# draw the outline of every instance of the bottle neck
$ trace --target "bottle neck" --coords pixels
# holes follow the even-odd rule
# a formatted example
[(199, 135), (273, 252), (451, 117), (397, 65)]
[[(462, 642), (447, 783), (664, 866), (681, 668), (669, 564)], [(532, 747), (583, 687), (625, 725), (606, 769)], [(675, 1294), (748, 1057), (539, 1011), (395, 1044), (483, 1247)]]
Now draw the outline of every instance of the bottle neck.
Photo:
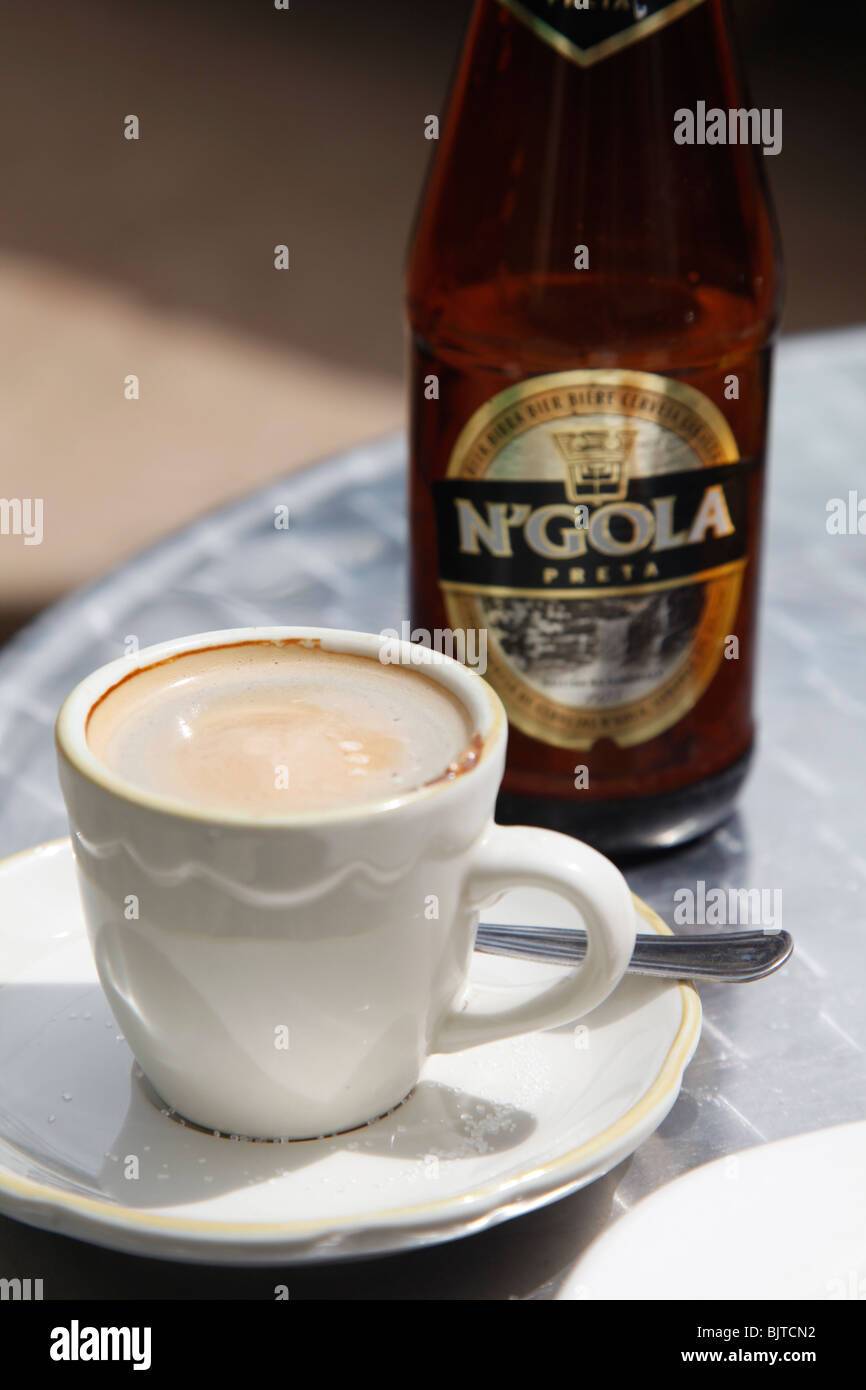
[[(679, 142), (677, 112), (741, 108), (745, 101), (720, 0), (702, 0), (686, 9), (661, 5), (674, 16), (664, 25), (587, 66), (565, 59), (510, 8), (525, 0), (480, 0), (473, 18), (420, 216), (409, 278), (410, 302), (451, 318), (456, 289), (488, 285), (501, 307), (506, 298), (538, 317), (573, 293), (582, 305), (614, 303), (621, 318), (632, 304), (641, 334), (662, 323), (656, 299), (674, 308), (678, 300), (669, 287), (703, 298), (699, 317), (706, 324), (716, 320), (715, 303), (735, 299), (761, 341), (771, 334), (777, 309), (776, 245), (760, 150), (746, 143)], [(576, 338), (614, 332), (613, 327), (581, 307), (571, 330)], [(581, 19), (594, 14), (562, 7), (561, 14)]]

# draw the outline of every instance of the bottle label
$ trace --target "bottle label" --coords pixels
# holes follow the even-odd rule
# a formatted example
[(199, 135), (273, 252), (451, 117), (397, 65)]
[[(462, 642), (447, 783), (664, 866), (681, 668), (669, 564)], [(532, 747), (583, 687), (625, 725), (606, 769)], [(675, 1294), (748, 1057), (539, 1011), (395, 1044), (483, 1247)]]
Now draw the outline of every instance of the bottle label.
[(705, 0), (627, 0), (584, 0), (583, 4), (570, 0), (498, 0), (501, 4), (562, 55), (582, 66), (589, 66), (630, 44), (647, 37), (699, 5)]
[(487, 677), (498, 691), (513, 725), (547, 744), (586, 749), (603, 737), (629, 747), (667, 730), (696, 703), (716, 673), (735, 623), (747, 554), (747, 488), (750, 471), (720, 410), (691, 386), (655, 374), (626, 370), (580, 370), (533, 377), (501, 392), (472, 415), (455, 443), (445, 478), (434, 484), (440, 585), (451, 628), (487, 630)]

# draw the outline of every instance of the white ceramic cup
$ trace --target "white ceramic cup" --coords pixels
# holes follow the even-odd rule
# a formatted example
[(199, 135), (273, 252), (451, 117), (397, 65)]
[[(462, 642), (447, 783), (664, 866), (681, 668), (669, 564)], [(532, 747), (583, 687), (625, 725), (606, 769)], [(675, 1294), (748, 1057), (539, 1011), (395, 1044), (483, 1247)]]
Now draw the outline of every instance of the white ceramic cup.
[[(127, 1042), (159, 1096), (180, 1115), (206, 1128), (240, 1136), (306, 1138), (348, 1130), (389, 1111), (413, 1090), (428, 1054), (453, 1051), (577, 1020), (604, 1000), (620, 980), (633, 948), (635, 920), (631, 896), (619, 871), (599, 853), (572, 838), (538, 828), (497, 827), (491, 819), (505, 759), (507, 724), (504, 709), (490, 685), (458, 662), (420, 647), (387, 639), (387, 655), (423, 671), (461, 699), (480, 738), (480, 758), (471, 770), (383, 802), (269, 818), (197, 809), (128, 785), (93, 756), (85, 736), (89, 713), (98, 699), (129, 674), (181, 653), (231, 644), (308, 640), (328, 650), (381, 659), (385, 638), (333, 629), (267, 627), (202, 634), (153, 646), (102, 667), (82, 681), (64, 702), (56, 726), (60, 778), (70, 823), (87, 928), (101, 984)], [(517, 885), (552, 890), (577, 907), (590, 937), (585, 961), (552, 986), (497, 989), (467, 983), (479, 908)]]

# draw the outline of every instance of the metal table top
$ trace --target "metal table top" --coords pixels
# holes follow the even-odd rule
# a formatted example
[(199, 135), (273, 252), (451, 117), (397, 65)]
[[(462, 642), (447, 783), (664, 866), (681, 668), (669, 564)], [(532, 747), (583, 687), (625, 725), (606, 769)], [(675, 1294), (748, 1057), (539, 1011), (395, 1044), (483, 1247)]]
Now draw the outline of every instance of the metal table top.
[[(863, 487), (866, 428), (866, 329), (785, 340), (778, 355), (763, 588), (758, 757), (735, 817), (707, 838), (674, 852), (630, 864), (630, 885), (671, 923), (678, 889), (753, 888), (781, 891), (781, 923), (795, 934), (796, 957), (780, 974), (756, 985), (700, 987), (705, 1014), (702, 1040), (675, 1108), (654, 1136), (608, 1176), (561, 1202), (457, 1243), (369, 1262), (303, 1270), (195, 1270), (106, 1251), (0, 1218), (0, 1263), (6, 1277), (41, 1272), (48, 1297), (270, 1298), (274, 1282), (288, 1282), (294, 1298), (547, 1298), (590, 1239), (641, 1198), (697, 1164), (767, 1141), (866, 1116), (866, 810), (863, 787), (866, 741), (866, 538), (827, 530), (827, 502)], [(143, 645), (186, 633), (240, 625), (291, 622), (367, 629), (398, 628), (405, 617), (404, 441), (392, 437), (272, 485), (178, 533), (101, 581), (58, 604), (17, 636), (0, 655), (0, 853), (5, 855), (66, 832), (54, 764), (52, 725), (61, 697), (84, 673), (122, 653), (129, 634)], [(274, 529), (274, 507), (290, 507), (289, 530)]]

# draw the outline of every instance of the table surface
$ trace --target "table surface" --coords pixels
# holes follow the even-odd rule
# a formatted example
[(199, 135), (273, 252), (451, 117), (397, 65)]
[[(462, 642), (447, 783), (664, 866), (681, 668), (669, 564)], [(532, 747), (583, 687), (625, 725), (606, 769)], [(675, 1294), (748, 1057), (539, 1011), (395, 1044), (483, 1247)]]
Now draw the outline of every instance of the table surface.
[[(866, 414), (866, 328), (784, 341), (778, 353), (763, 588), (758, 757), (735, 816), (710, 836), (674, 852), (631, 863), (629, 885), (672, 923), (676, 889), (692, 887), (781, 890), (781, 922), (795, 936), (796, 956), (780, 974), (752, 986), (702, 986), (704, 1034), (675, 1107), (654, 1136), (606, 1177), (564, 1200), (471, 1238), (410, 1254), (311, 1269), (208, 1269), (122, 1255), (0, 1218), (0, 1276), (43, 1276), (46, 1297), (270, 1299), (275, 1283), (288, 1283), (292, 1298), (548, 1298), (589, 1241), (643, 1197), (696, 1165), (764, 1142), (866, 1116), (866, 863), (863, 776), (866, 741), (866, 568), (863, 536), (828, 533), (827, 502), (848, 496), (862, 478)], [(403, 439), (392, 437), (275, 483), (183, 530), (97, 584), (64, 600), (17, 636), (0, 657), (0, 853), (8, 854), (66, 832), (54, 763), (52, 725), (61, 697), (84, 673), (122, 653), (129, 635), (143, 645), (186, 633), (247, 624), (305, 623), (373, 630), (399, 626), (406, 614)], [(290, 507), (290, 529), (274, 529), (274, 507)]]

